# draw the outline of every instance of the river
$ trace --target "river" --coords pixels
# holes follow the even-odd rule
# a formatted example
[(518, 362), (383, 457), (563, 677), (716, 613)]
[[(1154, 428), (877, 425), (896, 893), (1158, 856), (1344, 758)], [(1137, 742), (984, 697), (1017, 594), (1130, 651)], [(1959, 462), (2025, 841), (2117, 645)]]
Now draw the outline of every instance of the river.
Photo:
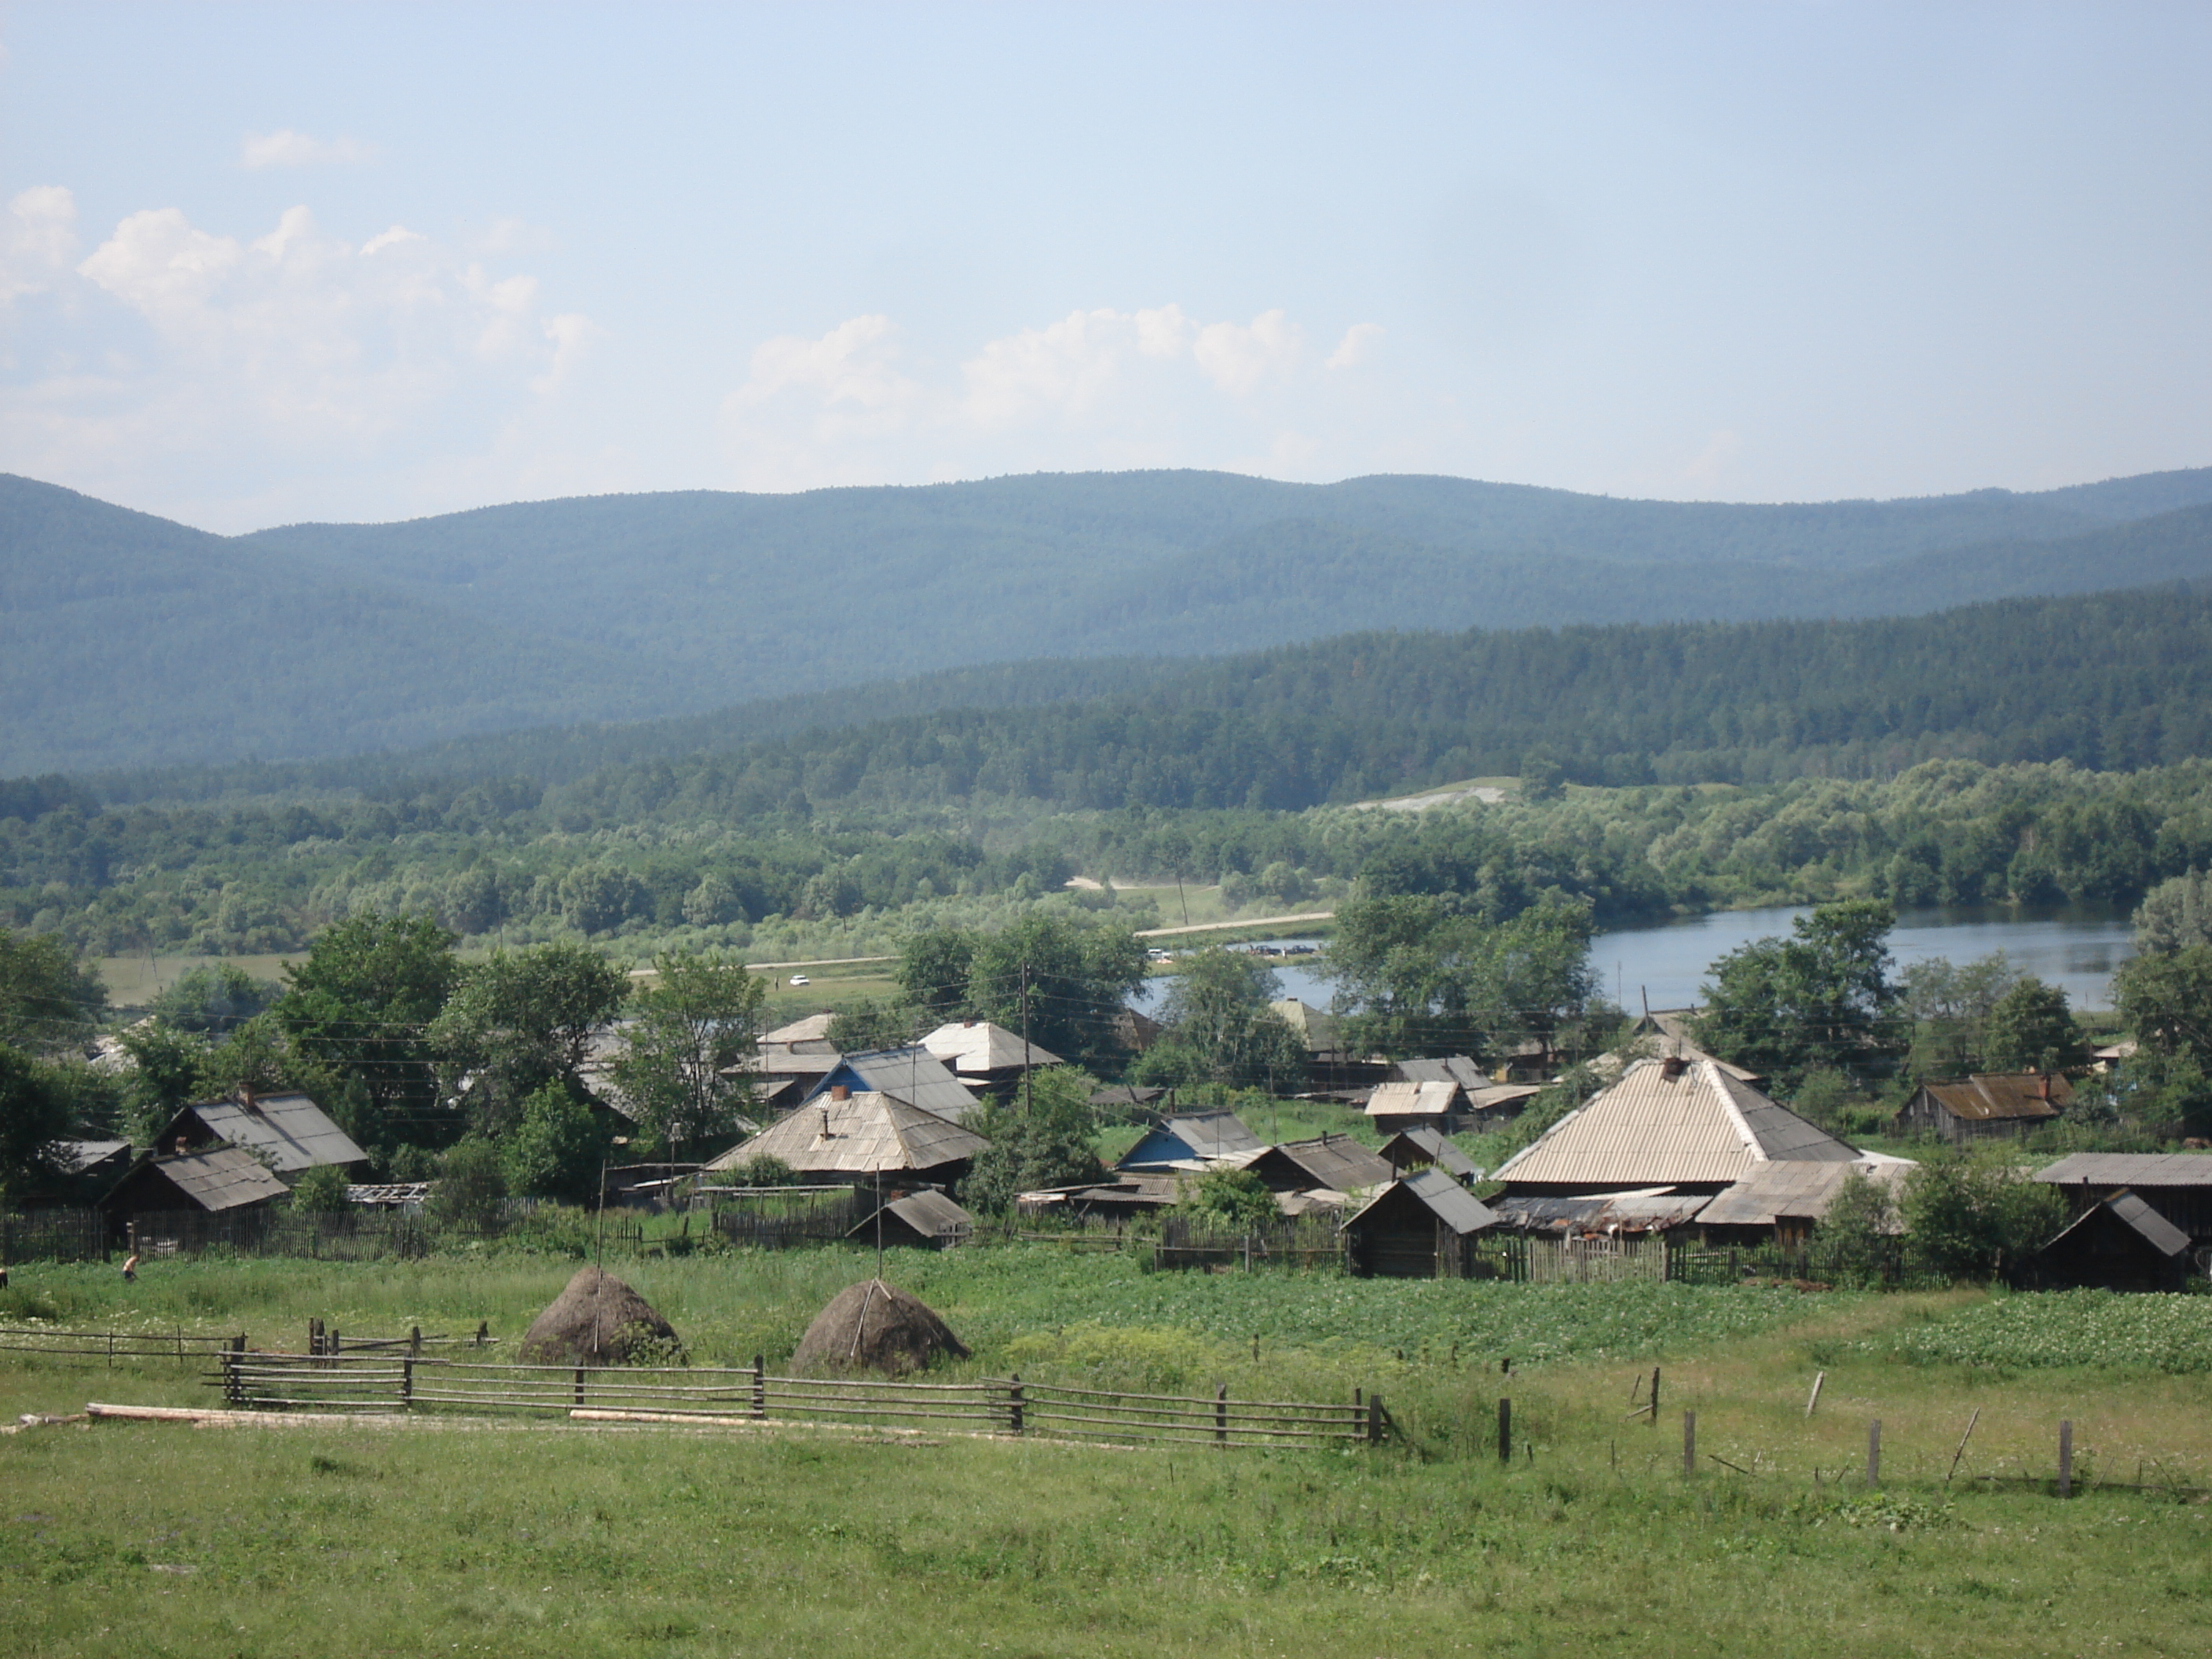
[[(2110, 1008), (2112, 974), (2134, 952), (2129, 912), (2085, 907), (1977, 906), (1902, 911), (1889, 945), (1899, 967), (1940, 955), (1960, 963), (2002, 950), (2016, 969), (2063, 988), (2075, 1009)], [(1601, 933), (1593, 941), (1590, 963), (1603, 991), (1627, 1009), (1682, 1007), (1695, 1005), (1711, 963), (1723, 954), (1758, 938), (1788, 934), (1796, 918), (1809, 913), (1809, 906), (1718, 912), (1659, 925)], [(1334, 989), (1307, 966), (1274, 963), (1286, 994), (1326, 1008)], [(1168, 987), (1164, 979), (1154, 979), (1136, 1000), (1140, 1006), (1155, 1007)]]

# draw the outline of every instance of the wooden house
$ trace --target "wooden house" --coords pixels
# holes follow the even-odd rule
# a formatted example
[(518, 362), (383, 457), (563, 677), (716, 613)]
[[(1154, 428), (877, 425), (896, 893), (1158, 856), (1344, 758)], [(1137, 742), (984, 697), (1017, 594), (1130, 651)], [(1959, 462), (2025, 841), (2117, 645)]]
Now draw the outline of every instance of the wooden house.
[(945, 1065), (963, 1085), (988, 1091), (1005, 1091), (1018, 1082), (1027, 1068), (1060, 1065), (1060, 1056), (988, 1020), (969, 1020), (945, 1024), (921, 1038), (919, 1045)]
[(2137, 1196), (2200, 1247), (2212, 1247), (2212, 1153), (2187, 1152), (2156, 1154), (2073, 1153), (2036, 1172), (2033, 1179), (2057, 1187), (2068, 1201), (2070, 1213), (2081, 1214), (2098, 1202), (2126, 1191)]
[(1199, 1170), (1247, 1158), (1264, 1150), (1264, 1145), (1233, 1112), (1217, 1111), (1168, 1115), (1149, 1131), (1116, 1163), (1116, 1170), (1127, 1171)]
[(1348, 1194), (1388, 1184), (1397, 1173), (1375, 1152), (1346, 1135), (1325, 1134), (1320, 1137), (1270, 1146), (1243, 1160), (1243, 1164), (1279, 1195), (1317, 1192)]
[(1380, 1148), (1381, 1158), (1399, 1173), (1434, 1165), (1463, 1183), (1480, 1176), (1481, 1171), (1449, 1137), (1437, 1129), (1415, 1128), (1397, 1133)]
[(1901, 1132), (1930, 1134), (1956, 1145), (1982, 1139), (2021, 1136), (2057, 1119), (2074, 1102), (2072, 1090), (2062, 1075), (2030, 1073), (2020, 1074), (1974, 1074), (1960, 1083), (1923, 1083), (1898, 1116), (1897, 1124)]
[(1471, 1244), (1476, 1236), (1496, 1224), (1495, 1213), (1443, 1172), (1432, 1168), (1418, 1170), (1388, 1183), (1340, 1228), (1349, 1267), (1362, 1276), (1461, 1278), (1470, 1276), (1476, 1267)]
[(809, 1095), (843, 1057), (827, 1036), (835, 1015), (824, 1012), (778, 1028), (758, 1038), (754, 1054), (723, 1070), (722, 1076), (748, 1079), (752, 1085), (756, 1103), (769, 1112), (787, 1109)]
[(1869, 1154), (1851, 1163), (1817, 1162), (1769, 1162), (1712, 1199), (1697, 1218), (1705, 1243), (1717, 1246), (1759, 1245), (1771, 1242), (1787, 1249), (1802, 1249), (1826, 1216), (1839, 1189), (1854, 1173), (1888, 1188), (1893, 1199), (1908, 1172), (1917, 1165), (1905, 1159)]
[(800, 1108), (814, 1104), (842, 1088), (851, 1095), (874, 1092), (884, 1094), (950, 1122), (959, 1122), (981, 1105), (978, 1097), (960, 1082), (941, 1060), (918, 1044), (900, 1048), (844, 1054), (805, 1092)]
[(863, 1243), (880, 1242), (884, 1246), (950, 1249), (972, 1237), (975, 1225), (973, 1216), (940, 1190), (928, 1188), (897, 1194), (848, 1231), (847, 1238)]
[(1414, 1127), (1448, 1132), (1464, 1126), (1468, 1114), (1465, 1095), (1457, 1081), (1441, 1079), (1420, 1082), (1398, 1081), (1378, 1085), (1370, 1094), (1364, 1110), (1376, 1128), (1387, 1134)]
[(335, 1166), (350, 1172), (367, 1165), (368, 1155), (307, 1095), (295, 1091), (261, 1097), (243, 1088), (233, 1097), (193, 1103), (182, 1108), (155, 1140), (157, 1150), (192, 1151), (225, 1144), (258, 1153), (280, 1176), (295, 1177), (312, 1167)]
[(2025, 1264), (2021, 1281), (2038, 1288), (2085, 1287), (2130, 1291), (2178, 1291), (2193, 1267), (2190, 1238), (2141, 1198), (2129, 1192), (2097, 1201)]
[(1682, 1194), (1717, 1194), (1771, 1163), (1851, 1163), (1862, 1156), (1856, 1150), (1765, 1096), (1712, 1060), (1638, 1060), (1614, 1083), (1562, 1119), (1493, 1173), (1513, 1195), (1575, 1195), (1666, 1188)]
[(99, 1205), (119, 1233), (125, 1224), (142, 1215), (186, 1212), (216, 1214), (264, 1205), (289, 1195), (289, 1188), (254, 1155), (234, 1146), (217, 1146), (203, 1151), (145, 1157), (132, 1167)]
[(1516, 1116), (1541, 1090), (1540, 1084), (1498, 1082), (1491, 1077), (1470, 1057), (1462, 1055), (1399, 1060), (1391, 1068), (1395, 1081), (1409, 1083), (1449, 1082), (1457, 1085), (1463, 1098), (1463, 1111), (1477, 1124), (1505, 1121)]
[(990, 1143), (968, 1129), (882, 1091), (850, 1092), (840, 1086), (805, 1104), (706, 1166), (706, 1172), (717, 1173), (739, 1168), (761, 1156), (772, 1156), (793, 1170), (821, 1179), (864, 1184), (870, 1177), (895, 1172), (922, 1176), (934, 1183), (951, 1185), (966, 1174), (973, 1158)]

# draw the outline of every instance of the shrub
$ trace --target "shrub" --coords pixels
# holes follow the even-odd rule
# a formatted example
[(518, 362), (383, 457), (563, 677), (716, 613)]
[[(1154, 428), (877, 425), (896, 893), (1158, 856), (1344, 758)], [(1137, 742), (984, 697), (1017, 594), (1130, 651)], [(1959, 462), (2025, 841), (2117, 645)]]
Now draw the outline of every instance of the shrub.
[(326, 1213), (342, 1212), (347, 1208), (349, 1181), (344, 1170), (335, 1165), (323, 1164), (309, 1168), (294, 1186), (290, 1200), (293, 1209), (305, 1213)]
[(496, 1222), (507, 1192), (500, 1148), (488, 1139), (471, 1135), (447, 1149), (439, 1162), (439, 1173), (426, 1205), (434, 1220), (480, 1226)]
[(1222, 1231), (1239, 1232), (1274, 1225), (1282, 1217), (1273, 1193), (1253, 1171), (1239, 1169), (1212, 1169), (1180, 1184), (1177, 1210), (1194, 1222)]

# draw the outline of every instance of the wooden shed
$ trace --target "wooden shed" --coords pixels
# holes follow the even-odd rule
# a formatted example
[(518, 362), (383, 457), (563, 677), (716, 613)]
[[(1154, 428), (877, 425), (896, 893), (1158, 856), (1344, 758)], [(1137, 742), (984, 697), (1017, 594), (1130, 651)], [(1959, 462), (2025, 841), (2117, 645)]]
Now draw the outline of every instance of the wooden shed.
[(2063, 1076), (2033, 1073), (2019, 1074), (1973, 1074), (1961, 1083), (1923, 1083), (1896, 1120), (1903, 1132), (1929, 1133), (1956, 1145), (1982, 1139), (2021, 1136), (2055, 1121), (2073, 1101), (2073, 1092)]
[(975, 1224), (973, 1216), (945, 1194), (932, 1188), (896, 1194), (847, 1232), (848, 1238), (864, 1243), (879, 1242), (887, 1246), (950, 1249), (971, 1237)]
[(1364, 1110), (1376, 1128), (1386, 1133), (1413, 1128), (1450, 1130), (1462, 1126), (1468, 1112), (1465, 1095), (1459, 1083), (1447, 1079), (1418, 1082), (1402, 1081), (1382, 1083), (1373, 1089)]
[(2129, 1191), (2136, 1195), (2200, 1246), (2212, 1245), (2212, 1154), (2198, 1151), (2164, 1153), (2074, 1153), (2038, 1171), (2033, 1179), (2058, 1187), (2069, 1203), (2070, 1212), (2079, 1214), (2102, 1200)]
[(231, 1097), (183, 1106), (155, 1141), (157, 1148), (191, 1151), (226, 1144), (257, 1152), (281, 1176), (295, 1178), (310, 1168), (329, 1165), (352, 1171), (366, 1166), (368, 1156), (307, 1095), (295, 1091), (258, 1096), (247, 1088)]
[(265, 1204), (289, 1194), (289, 1188), (254, 1156), (235, 1146), (216, 1146), (205, 1151), (146, 1158), (131, 1169), (100, 1204), (118, 1231), (132, 1218), (145, 1214), (196, 1211), (213, 1214)]
[(2023, 1283), (2039, 1288), (2085, 1287), (2130, 1291), (2173, 1291), (2180, 1290), (2192, 1266), (2190, 1238), (2137, 1195), (2124, 1193), (2102, 1200), (2086, 1211), (2033, 1257), (2020, 1277)]
[(1389, 1183), (1340, 1229), (1352, 1271), (1367, 1276), (1464, 1279), (1477, 1271), (1471, 1242), (1496, 1222), (1495, 1213), (1447, 1176), (1434, 1168), (1419, 1170)]
[(1423, 1127), (1402, 1131), (1388, 1139), (1380, 1150), (1380, 1156), (1396, 1170), (1403, 1171), (1434, 1165), (1462, 1183), (1479, 1176), (1482, 1171), (1440, 1130)]

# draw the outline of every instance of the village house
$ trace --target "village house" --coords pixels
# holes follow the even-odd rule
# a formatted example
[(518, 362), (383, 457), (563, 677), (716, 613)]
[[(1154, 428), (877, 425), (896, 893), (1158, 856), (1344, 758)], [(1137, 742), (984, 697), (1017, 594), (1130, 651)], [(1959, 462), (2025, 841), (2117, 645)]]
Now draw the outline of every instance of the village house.
[(757, 1039), (755, 1054), (723, 1070), (721, 1076), (749, 1079), (758, 1106), (771, 1112), (787, 1110), (811, 1093), (842, 1057), (827, 1036), (835, 1015), (823, 1012), (777, 1028)]
[(961, 1126), (880, 1091), (853, 1091), (839, 1084), (703, 1167), (706, 1173), (726, 1174), (764, 1156), (775, 1158), (796, 1173), (859, 1185), (882, 1175), (898, 1174), (920, 1177), (933, 1184), (951, 1185), (967, 1174), (973, 1158), (990, 1143)]
[(1380, 1155), (1394, 1170), (1401, 1172), (1434, 1165), (1463, 1184), (1480, 1176), (1481, 1171), (1449, 1137), (1439, 1130), (1424, 1127), (1401, 1131), (1393, 1135), (1380, 1149)]
[(980, 1099), (957, 1079), (942, 1060), (919, 1045), (843, 1055), (806, 1091), (800, 1104), (803, 1109), (842, 1089), (853, 1095), (878, 1091), (951, 1122), (959, 1122), (980, 1106)]
[(289, 1195), (289, 1189), (258, 1157), (236, 1146), (216, 1146), (202, 1150), (143, 1157), (99, 1204), (118, 1234), (143, 1217), (174, 1212), (224, 1213), (264, 1206)]
[(295, 1091), (260, 1097), (243, 1087), (231, 1098), (197, 1103), (183, 1107), (155, 1139), (155, 1148), (183, 1152), (228, 1144), (259, 1155), (280, 1177), (293, 1178), (317, 1166), (335, 1166), (351, 1173), (367, 1164), (368, 1156), (307, 1095)]
[[(1267, 1147), (1241, 1160), (1241, 1166), (1251, 1171), (1277, 1194), (1279, 1206), (1286, 1197), (1325, 1195), (1323, 1201), (1341, 1202), (1351, 1194), (1382, 1186), (1395, 1178), (1396, 1171), (1376, 1153), (1345, 1134), (1325, 1134), (1319, 1137)], [(1296, 1208), (1312, 1207), (1310, 1201)]]
[(1368, 1276), (1465, 1279), (1478, 1271), (1471, 1245), (1476, 1236), (1494, 1225), (1498, 1218), (1489, 1208), (1443, 1172), (1433, 1168), (1417, 1170), (1386, 1184), (1339, 1230), (1345, 1243), (1346, 1263), (1354, 1273)]
[(1233, 1112), (1219, 1111), (1170, 1115), (1146, 1133), (1116, 1163), (1117, 1171), (1197, 1171), (1226, 1164), (1238, 1163), (1262, 1151), (1265, 1145)]
[(846, 1235), (849, 1240), (898, 1247), (951, 1249), (972, 1236), (975, 1224), (972, 1215), (947, 1195), (932, 1187), (896, 1194), (872, 1213), (858, 1223)]
[(1848, 1178), (1856, 1174), (1886, 1188), (1893, 1200), (1891, 1231), (1900, 1230), (1893, 1206), (1905, 1176), (1915, 1165), (1911, 1161), (1878, 1154), (1864, 1154), (1851, 1163), (1784, 1161), (1769, 1163), (1713, 1198), (1697, 1218), (1705, 1243), (1716, 1246), (1757, 1245), (1771, 1242), (1792, 1251), (1804, 1249)]
[(1377, 1085), (1370, 1096), (1364, 1110), (1376, 1128), (1387, 1134), (1407, 1129), (1423, 1128), (1448, 1132), (1464, 1127), (1468, 1114), (1465, 1096), (1456, 1081), (1437, 1080), (1423, 1082), (1390, 1082)]
[(1974, 1074), (1960, 1083), (1923, 1083), (1895, 1120), (1900, 1133), (1929, 1134), (1960, 1146), (1974, 1140), (2021, 1136), (2054, 1121), (2074, 1102), (2073, 1091), (2063, 1075), (2030, 1073), (2020, 1074)]
[(2130, 1291), (2180, 1291), (2193, 1264), (2190, 1237), (2135, 1193), (2122, 1193), (2094, 1202), (2024, 1265), (2017, 1278), (2021, 1284), (2035, 1288), (2096, 1288)]
[(963, 1085), (988, 1091), (1005, 1091), (1018, 1082), (1028, 1068), (1062, 1064), (1058, 1055), (990, 1021), (969, 1020), (944, 1024), (921, 1038), (920, 1046), (944, 1064)]
[(2034, 1180), (2057, 1187), (2068, 1202), (2069, 1213), (2078, 1216), (2099, 1202), (2126, 1192), (2134, 1194), (2201, 1248), (2212, 1248), (2212, 1153), (2187, 1152), (2171, 1153), (2074, 1153), (2035, 1172)]

